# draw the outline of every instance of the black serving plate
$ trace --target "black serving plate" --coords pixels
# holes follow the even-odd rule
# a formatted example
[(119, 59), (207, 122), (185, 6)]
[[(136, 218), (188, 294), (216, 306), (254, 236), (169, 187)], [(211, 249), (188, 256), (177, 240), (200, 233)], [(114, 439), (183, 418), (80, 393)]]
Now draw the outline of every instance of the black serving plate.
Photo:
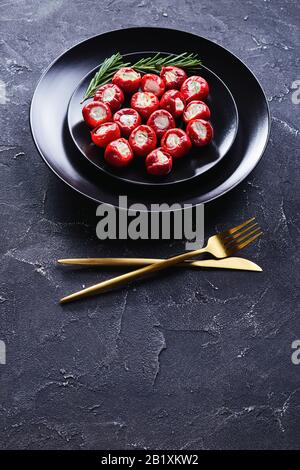
[[(57, 58), (44, 73), (37, 86), (31, 103), (30, 120), (33, 137), (41, 156), (55, 174), (67, 184), (82, 194), (96, 201), (118, 206), (120, 194), (126, 195), (128, 204), (139, 202), (144, 204), (149, 211), (152, 203), (164, 202), (170, 204), (177, 202), (196, 205), (210, 201), (221, 196), (239, 184), (254, 168), (262, 156), (268, 141), (270, 126), (270, 118), (268, 106), (263, 90), (255, 77), (246, 65), (226, 49), (208, 39), (182, 31), (150, 27), (148, 28), (133, 28), (114, 31), (95, 36), (76, 45)], [(230, 90), (236, 103), (239, 117), (239, 128), (234, 142), (227, 154), (215, 167), (185, 184), (153, 189), (125, 183), (100, 172), (83, 157), (71, 138), (67, 121), (67, 110), (70, 99), (79, 82), (108, 56), (118, 51), (123, 54), (160, 50), (163, 43), (165, 52), (177, 54), (185, 51), (198, 53), (206, 67), (219, 76)]]
[[(70, 132), (75, 144), (84, 156), (100, 170), (118, 180), (150, 187), (162, 187), (190, 181), (212, 168), (219, 163), (229, 150), (235, 139), (238, 127), (238, 112), (232, 94), (220, 78), (207, 68), (203, 66), (199, 69), (199, 74), (206, 79), (210, 87), (210, 95), (206, 101), (211, 110), (211, 120), (214, 130), (214, 138), (210, 145), (200, 148), (193, 148), (189, 155), (181, 159), (174, 159), (172, 171), (164, 177), (154, 177), (147, 174), (143, 159), (135, 158), (128, 167), (119, 169), (109, 166), (104, 159), (104, 151), (95, 145), (91, 140), (89, 129), (83, 120), (81, 110), (82, 106), (80, 103), (91, 80), (96, 72), (98, 67), (89, 72), (79, 84), (71, 98), (68, 110), (68, 123)], [(149, 51), (137, 54), (124, 54), (124, 61), (134, 63), (144, 56), (150, 56)]]

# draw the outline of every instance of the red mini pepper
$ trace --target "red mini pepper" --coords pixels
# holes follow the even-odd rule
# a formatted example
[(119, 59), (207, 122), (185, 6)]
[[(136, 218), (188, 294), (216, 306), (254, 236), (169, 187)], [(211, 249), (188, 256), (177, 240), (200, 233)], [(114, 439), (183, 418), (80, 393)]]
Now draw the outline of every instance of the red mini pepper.
[(180, 158), (186, 155), (190, 151), (192, 144), (190, 139), (187, 134), (183, 130), (179, 128), (174, 128), (176, 129), (171, 129), (166, 132), (163, 137), (161, 141), (161, 145), (164, 149), (166, 151), (175, 158)]
[(112, 141), (117, 139), (121, 137), (121, 134), (120, 129), (117, 123), (113, 122), (107, 122), (102, 124), (96, 128), (91, 132), (91, 137), (94, 144), (100, 147), (104, 148)]
[(187, 103), (193, 100), (203, 100), (208, 96), (209, 92), (209, 87), (207, 81), (203, 77), (199, 76), (191, 76), (184, 81), (181, 87), (181, 92)]
[(194, 145), (199, 147), (204, 146), (211, 142), (213, 138), (213, 129), (210, 122), (206, 121), (202, 119), (195, 119), (190, 121), (187, 126), (186, 131), (191, 140)]
[(200, 119), (209, 120), (211, 115), (211, 113), (209, 107), (202, 101), (190, 101), (192, 102), (188, 103), (183, 113), (183, 120), (187, 123), (191, 120), (198, 118)]
[(141, 82), (141, 87), (143, 91), (147, 92), (151, 92), (157, 96), (158, 97), (159, 97), (164, 93), (165, 89), (165, 85), (163, 80), (158, 75), (152, 74), (146, 74), (142, 77)]
[(161, 176), (168, 174), (172, 168), (172, 156), (161, 147), (159, 147), (151, 152), (146, 158), (145, 163), (147, 172), (152, 175)]
[(181, 86), (184, 81), (187, 77), (186, 72), (182, 69), (175, 66), (166, 66), (161, 69), (160, 75), (163, 80), (165, 84), (166, 89), (180, 89)]
[(153, 93), (149, 92), (137, 92), (132, 96), (131, 101), (131, 107), (137, 111), (138, 111), (141, 116), (145, 119), (147, 119), (153, 111), (154, 112), (159, 106), (159, 101), (157, 97)]
[(123, 108), (115, 113), (113, 117), (113, 119), (119, 126), (123, 135), (127, 138), (135, 128), (141, 124), (141, 118), (137, 111), (131, 108)]
[(141, 75), (133, 69), (129, 67), (124, 67), (122, 68), (116, 72), (112, 79), (112, 83), (117, 85), (126, 93), (133, 93), (137, 91), (140, 85), (141, 79)]
[(112, 166), (117, 167), (124, 167), (128, 165), (133, 158), (133, 153), (131, 148), (127, 140), (123, 138), (118, 139), (113, 141), (109, 143), (105, 150), (104, 157), (107, 163)]
[(101, 101), (107, 104), (110, 108), (112, 112), (116, 112), (120, 108), (124, 101), (124, 96), (123, 92), (120, 87), (114, 84), (105, 84), (97, 89), (96, 94), (95, 92), (94, 100), (99, 101)]
[(152, 128), (147, 125), (141, 125), (134, 129), (129, 138), (129, 143), (135, 155), (140, 156), (145, 156), (155, 149), (157, 142), (156, 134)]
[(175, 126), (175, 121), (173, 117), (167, 110), (163, 109), (158, 109), (151, 114), (147, 122), (147, 125), (151, 127), (155, 132), (158, 138), (161, 138), (168, 129), (176, 127)]
[(111, 111), (108, 105), (102, 102), (98, 101), (91, 101), (85, 105), (82, 109), (82, 114), (85, 121), (89, 126), (89, 127), (94, 128), (105, 122), (110, 121), (112, 117)]
[(171, 113), (174, 118), (177, 118), (181, 116), (184, 110), (185, 106), (185, 101), (183, 95), (177, 90), (168, 90), (162, 97), (160, 101), (160, 104), (161, 108), (165, 109)]

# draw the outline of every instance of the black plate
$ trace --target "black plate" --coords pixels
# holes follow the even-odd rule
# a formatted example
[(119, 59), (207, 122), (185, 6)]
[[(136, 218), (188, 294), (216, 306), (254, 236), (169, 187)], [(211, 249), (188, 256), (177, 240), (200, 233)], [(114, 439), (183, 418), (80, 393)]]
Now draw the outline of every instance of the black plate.
[[(129, 204), (138, 202), (143, 203), (151, 210), (150, 204), (160, 202), (172, 203), (179, 202), (193, 205), (210, 201), (221, 196), (239, 184), (255, 167), (263, 154), (269, 137), (270, 119), (268, 105), (263, 90), (255, 77), (245, 64), (224, 48), (213, 42), (202, 37), (176, 30), (157, 28), (131, 28), (106, 33), (91, 38), (78, 44), (63, 54), (50, 65), (41, 78), (37, 86), (31, 103), (30, 120), (33, 137), (41, 156), (56, 175), (77, 191), (93, 200), (118, 206), (120, 194), (127, 195)], [(137, 52), (137, 48), (144, 51), (160, 50), (163, 43), (164, 50), (175, 54), (184, 51), (199, 53), (206, 67), (212, 70), (223, 80), (233, 95), (238, 109), (239, 119), (239, 129), (235, 140), (230, 150), (222, 161), (212, 169), (186, 185), (171, 187), (154, 191), (115, 181), (107, 175), (103, 178), (87, 160), (83, 158), (70, 136), (66, 117), (68, 105), (73, 92), (82, 78), (105, 58), (117, 51), (124, 54)]]
[[(238, 118), (237, 109), (231, 93), (224, 83), (210, 70), (203, 66), (198, 71), (207, 81), (210, 87), (210, 95), (206, 101), (211, 110), (211, 120), (214, 130), (214, 138), (211, 144), (202, 148), (194, 148), (186, 158), (174, 160), (172, 171), (164, 177), (156, 178), (147, 174), (145, 168), (144, 159), (135, 159), (127, 168), (116, 169), (106, 164), (103, 155), (103, 150), (94, 145), (91, 139), (89, 129), (83, 120), (81, 110), (82, 106), (80, 103), (88, 86), (98, 67), (89, 72), (79, 84), (71, 98), (68, 110), (68, 123), (70, 132), (75, 144), (86, 158), (103, 172), (125, 182), (155, 187), (170, 185), (186, 182), (195, 178), (214, 167), (227, 153), (234, 141), (238, 127)], [(145, 55), (151, 55), (146, 53), (124, 55), (125, 62), (135, 62)]]

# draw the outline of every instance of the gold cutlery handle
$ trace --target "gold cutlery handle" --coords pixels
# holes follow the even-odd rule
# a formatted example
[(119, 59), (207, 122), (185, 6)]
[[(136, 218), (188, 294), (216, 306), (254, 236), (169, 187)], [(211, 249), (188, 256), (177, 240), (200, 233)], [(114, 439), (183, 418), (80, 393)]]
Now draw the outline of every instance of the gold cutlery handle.
[[(165, 261), (165, 259), (149, 258), (76, 258), (72, 259), (61, 259), (57, 260), (58, 264), (67, 265), (90, 266), (114, 266), (119, 267), (126, 266), (124, 267), (139, 266), (144, 266), (153, 264), (157, 264), (160, 262)], [(199, 267), (204, 260), (187, 260), (175, 266), (182, 267)]]
[(192, 257), (206, 252), (206, 247), (201, 249), (181, 254), (171, 258), (164, 260), (158, 262), (124, 274), (102, 282), (89, 287), (65, 297), (60, 300), (60, 303), (64, 303), (94, 294), (103, 292), (110, 288), (119, 286), (131, 280), (140, 278), (149, 273), (158, 271), (162, 269), (165, 269), (181, 262), (188, 258), (192, 258)]

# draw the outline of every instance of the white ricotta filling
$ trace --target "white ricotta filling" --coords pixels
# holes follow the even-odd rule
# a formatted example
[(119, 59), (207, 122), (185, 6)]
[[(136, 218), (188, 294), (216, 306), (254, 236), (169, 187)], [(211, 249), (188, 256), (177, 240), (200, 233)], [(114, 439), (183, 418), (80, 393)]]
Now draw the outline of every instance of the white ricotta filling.
[(166, 141), (166, 143), (169, 148), (173, 148), (177, 146), (180, 142), (180, 138), (177, 134), (173, 133), (170, 133), (167, 138)]
[(99, 120), (105, 118), (107, 114), (106, 115), (106, 110), (99, 106), (97, 107), (93, 107), (90, 111), (90, 116), (94, 119)]
[(169, 162), (168, 158), (162, 151), (158, 150), (157, 153), (157, 158), (159, 163), (164, 164)]
[(135, 137), (135, 142), (140, 146), (142, 146), (146, 144), (148, 140), (148, 134), (140, 130), (136, 132)]
[(115, 90), (112, 88), (107, 88), (103, 93), (103, 97), (102, 95), (103, 101), (111, 101), (115, 96)]
[(140, 92), (137, 97), (136, 105), (137, 104), (139, 106), (149, 106), (151, 103), (151, 99), (147, 96), (149, 95), (143, 94), (145, 93)]
[(115, 129), (115, 125), (113, 124), (105, 124), (107, 125), (102, 125), (96, 132), (97, 135), (103, 135), (107, 132), (111, 130), (113, 131)]
[(198, 93), (200, 90), (200, 86), (199, 82), (198, 82), (194, 80), (193, 80), (189, 82), (188, 83), (188, 91), (193, 94), (196, 93)]
[(165, 78), (167, 82), (172, 82), (176, 81), (177, 77), (175, 73), (172, 71), (167, 71), (165, 74)]
[(166, 129), (169, 125), (169, 120), (166, 116), (162, 115), (158, 115), (154, 120), (154, 123), (157, 128), (161, 130)]
[(158, 85), (156, 81), (151, 79), (147, 79), (145, 83), (145, 91), (154, 93), (159, 93), (160, 90)]
[(136, 72), (132, 71), (130, 72), (123, 72), (122, 75), (121, 75), (124, 80), (134, 80), (138, 78), (138, 74)]
[(205, 139), (207, 134), (207, 130), (205, 126), (201, 123), (199, 122), (195, 122), (191, 124), (192, 129), (193, 129), (200, 139)]
[(130, 154), (130, 152), (128, 146), (123, 142), (117, 142), (116, 144), (117, 150), (122, 154), (120, 155), (126, 156)]
[(184, 109), (184, 105), (183, 101), (179, 98), (177, 97), (175, 100), (175, 107), (177, 111), (182, 111)]
[(186, 115), (188, 119), (193, 119), (199, 113), (204, 109), (203, 105), (199, 104), (195, 103), (197, 104), (192, 104), (189, 106), (188, 107), (186, 111)]
[(129, 127), (133, 125), (135, 121), (135, 119), (134, 115), (124, 114), (125, 115), (121, 115), (119, 121), (120, 119), (121, 124), (126, 125), (124, 126), (129, 126)]

